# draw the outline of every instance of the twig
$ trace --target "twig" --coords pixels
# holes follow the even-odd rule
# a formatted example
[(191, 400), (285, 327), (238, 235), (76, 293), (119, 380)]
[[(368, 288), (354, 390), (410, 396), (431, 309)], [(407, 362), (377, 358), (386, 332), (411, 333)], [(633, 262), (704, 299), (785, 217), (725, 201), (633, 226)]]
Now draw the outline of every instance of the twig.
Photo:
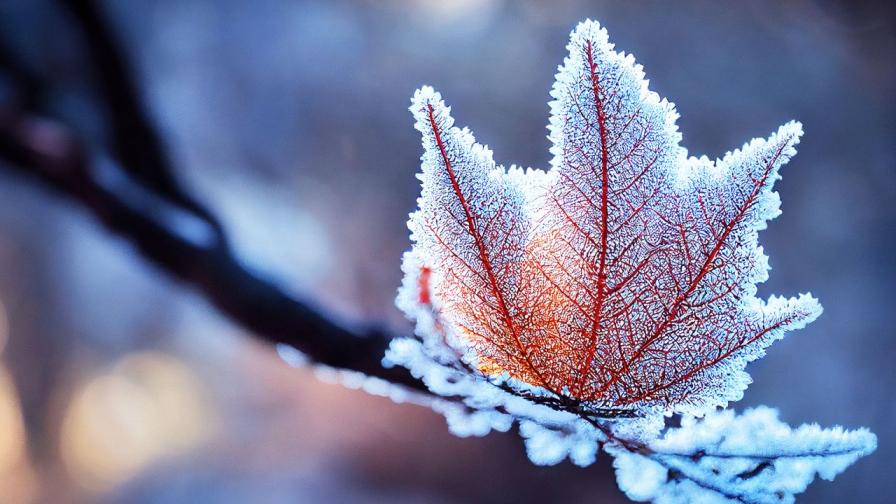
[(104, 112), (108, 118), (107, 133), (111, 153), (120, 161), (122, 168), (158, 194), (194, 213), (208, 223), (222, 243), (226, 244), (222, 227), (212, 213), (187, 193), (177, 179), (167, 152), (158, 132), (144, 107), (132, 70), (120, 50), (111, 27), (105, 20), (101, 9), (94, 0), (61, 0), (74, 20), (87, 49), (88, 60), (97, 78), (97, 94), (102, 97)]

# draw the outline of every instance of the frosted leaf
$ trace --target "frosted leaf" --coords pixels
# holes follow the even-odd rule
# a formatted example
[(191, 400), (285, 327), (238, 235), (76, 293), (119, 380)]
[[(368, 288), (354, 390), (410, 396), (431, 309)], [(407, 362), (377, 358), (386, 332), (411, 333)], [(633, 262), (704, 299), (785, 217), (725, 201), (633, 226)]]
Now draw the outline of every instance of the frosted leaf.
[[(736, 476), (749, 470), (749, 463), (731, 458), (716, 463), (698, 453), (701, 446), (679, 446), (681, 452), (662, 459), (645, 450), (685, 441), (676, 434), (728, 418), (732, 429), (718, 430), (729, 445), (738, 439), (733, 427), (746, 428), (766, 413), (751, 412), (735, 420), (712, 412), (741, 397), (750, 379), (744, 368), (786, 332), (804, 327), (822, 312), (812, 296), (756, 298), (756, 285), (768, 279), (768, 260), (758, 242), (758, 232), (780, 213), (780, 199), (773, 189), (781, 167), (790, 160), (803, 132), (798, 122), (786, 123), (767, 139), (756, 139), (718, 160), (689, 157), (680, 144), (675, 106), (650, 90), (643, 71), (632, 56), (615, 51), (603, 28), (589, 20), (575, 28), (551, 93), (550, 144), (553, 157), (549, 171), (497, 166), (489, 149), (456, 125), (439, 93), (425, 86), (413, 96), (410, 108), (423, 141), (418, 208), (408, 219), (413, 244), (402, 260), (404, 278), (396, 303), (416, 323), (415, 338), (394, 339), (383, 364), (404, 366), (440, 398), (430, 404), (447, 417), (452, 433), (482, 436), (491, 429), (504, 431), (517, 421), (531, 461), (551, 465), (567, 458), (582, 466), (592, 463), (601, 444), (616, 456), (620, 483), (633, 498), (660, 496), (672, 503), (678, 494), (709, 502), (719, 497), (700, 483), (719, 475)], [(789, 496), (818, 473), (831, 476), (839, 462), (807, 469), (804, 458), (785, 456), (773, 464), (780, 479), (766, 486)], [(769, 432), (749, 431), (763, 440), (770, 458), (776, 447), (808, 446), (808, 431), (801, 428), (772, 439)], [(701, 425), (692, 420), (658, 439), (668, 415), (710, 416)], [(850, 443), (868, 432), (846, 434)], [(762, 481), (762, 471), (746, 480)], [(834, 431), (818, 431), (827, 440)]]
[(771, 189), (781, 166), (791, 158), (802, 133), (799, 123), (787, 123), (767, 140), (755, 140), (715, 162), (686, 157), (675, 122), (675, 107), (649, 90), (642, 69), (631, 56), (616, 52), (597, 23), (584, 22), (575, 29), (551, 95), (552, 168), (548, 173), (501, 168), (466, 129), (458, 129), (440, 95), (427, 86), (416, 92), (410, 107), (423, 138), (420, 208), (408, 220), (414, 247), (405, 260), (406, 279), (399, 304), (418, 324), (425, 348), (442, 364), (455, 363), (482, 377), (500, 377), (513, 389), (596, 412), (623, 410), (633, 417), (674, 413), (697, 414), (739, 398), (750, 379), (742, 369), (773, 341), (813, 320), (822, 310), (813, 297), (756, 299), (756, 284), (767, 279), (768, 265), (756, 235), (779, 212), (779, 198)]
[(796, 494), (803, 492), (816, 476), (831, 480), (861, 457), (876, 450), (876, 437), (866, 429), (848, 431), (838, 427), (824, 430), (815, 424), (791, 428), (778, 419), (776, 410), (761, 406), (737, 416), (730, 410), (709, 413), (703, 420), (685, 417), (680, 428), (669, 429), (663, 437), (651, 442), (645, 452), (634, 452), (612, 443), (606, 444), (606, 450), (617, 458), (614, 463), (620, 488), (633, 500), (670, 504), (700, 502), (790, 503)]

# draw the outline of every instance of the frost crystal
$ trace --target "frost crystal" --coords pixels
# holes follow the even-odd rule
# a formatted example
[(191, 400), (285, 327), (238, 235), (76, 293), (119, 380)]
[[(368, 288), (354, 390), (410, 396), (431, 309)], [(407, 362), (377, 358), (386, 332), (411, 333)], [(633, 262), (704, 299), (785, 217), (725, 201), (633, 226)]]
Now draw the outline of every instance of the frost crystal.
[[(800, 123), (788, 122), (766, 140), (756, 139), (716, 161), (686, 156), (676, 124), (675, 106), (650, 91), (642, 69), (631, 56), (615, 51), (599, 24), (587, 20), (574, 30), (552, 92), (550, 130), (552, 165), (547, 172), (495, 165), (491, 150), (476, 142), (470, 130), (457, 128), (439, 93), (426, 86), (416, 92), (410, 108), (423, 140), (420, 207), (408, 219), (413, 246), (403, 259), (404, 280), (396, 303), (416, 324), (417, 338), (396, 339), (383, 363), (406, 367), (436, 394), (451, 399), (432, 405), (447, 416), (453, 433), (482, 436), (490, 429), (506, 430), (517, 420), (531, 460), (541, 465), (568, 459), (582, 466), (593, 462), (600, 444), (616, 456), (620, 482), (632, 498), (665, 498), (717, 477), (739, 477), (749, 466), (732, 457), (678, 467), (675, 459), (647, 455), (656, 443), (672, 443), (677, 432), (690, 432), (726, 421), (737, 428), (778, 421), (766, 410), (755, 410), (737, 419), (711, 412), (740, 397), (751, 379), (743, 369), (784, 333), (805, 326), (822, 312), (812, 296), (756, 298), (756, 284), (768, 279), (768, 261), (758, 243), (758, 231), (779, 214), (780, 199), (772, 189), (781, 168), (795, 153), (802, 131)], [(813, 477), (807, 466), (771, 458), (780, 489), (773, 494), (790, 495)], [(769, 452), (806, 441), (811, 432), (779, 428), (777, 437), (763, 431)], [(667, 415), (710, 416), (703, 424), (689, 421), (656, 442)], [(716, 430), (726, 443), (738, 439), (733, 431)], [(860, 455), (835, 458), (841, 469)], [(840, 431), (817, 431), (814, 442)], [(859, 432), (847, 436), (849, 442), (871, 434)], [(757, 468), (750, 482), (767, 477)], [(657, 478), (634, 477), (635, 471)], [(690, 471), (679, 481), (671, 476)]]
[(805, 490), (816, 476), (831, 480), (861, 457), (876, 450), (877, 438), (866, 429), (847, 431), (841, 428), (822, 429), (817, 425), (804, 425), (794, 430), (780, 421), (774, 408), (759, 407), (737, 416), (730, 410), (710, 413), (702, 420), (685, 418), (681, 428), (671, 429), (661, 438), (651, 442), (644, 453), (633, 452), (609, 442), (605, 449), (616, 457), (614, 463), (620, 488), (633, 500), (670, 504), (697, 502), (724, 502), (731, 500), (764, 503), (794, 502), (794, 495)]

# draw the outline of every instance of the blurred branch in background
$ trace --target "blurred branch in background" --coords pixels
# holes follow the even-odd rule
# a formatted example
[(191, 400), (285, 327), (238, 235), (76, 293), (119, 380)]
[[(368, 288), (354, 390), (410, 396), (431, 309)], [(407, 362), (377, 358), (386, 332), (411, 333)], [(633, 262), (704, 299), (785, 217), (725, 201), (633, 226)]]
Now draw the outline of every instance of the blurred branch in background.
[(100, 10), (94, 0), (63, 0), (78, 26), (86, 46), (92, 66), (98, 74), (98, 90), (105, 102), (105, 110), (109, 117), (110, 150), (133, 176), (164, 197), (198, 215), (213, 227), (219, 240), (223, 241), (223, 231), (218, 221), (204, 206), (188, 195), (179, 183), (158, 133), (145, 113), (132, 72)]
[(333, 321), (312, 306), (285, 293), (282, 289), (245, 268), (230, 251), (219, 221), (180, 186), (156, 131), (142, 110), (141, 101), (127, 65), (112, 38), (111, 32), (94, 2), (87, 0), (66, 0), (86, 47), (89, 62), (98, 74), (96, 95), (102, 98), (110, 138), (103, 148), (92, 148), (79, 138), (79, 129), (45, 113), (43, 99), (52, 85), (34, 74), (9, 49), (0, 45), (0, 167), (30, 176), (83, 205), (110, 230), (130, 241), (145, 258), (167, 273), (195, 287), (214, 306), (266, 342), (287, 344), (298, 349), (315, 363), (356, 371), (425, 392), (425, 386), (402, 368), (384, 368), (380, 362), (390, 337), (379, 329), (353, 330)]

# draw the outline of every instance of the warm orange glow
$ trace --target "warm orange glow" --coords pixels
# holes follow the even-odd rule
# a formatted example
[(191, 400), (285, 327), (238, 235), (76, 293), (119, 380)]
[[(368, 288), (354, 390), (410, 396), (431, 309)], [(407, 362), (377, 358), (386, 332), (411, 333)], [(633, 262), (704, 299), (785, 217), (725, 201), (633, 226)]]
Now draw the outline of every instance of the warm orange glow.
[(12, 502), (23, 503), (34, 502), (38, 485), (27, 455), (27, 437), (19, 399), (11, 376), (5, 368), (0, 364), (0, 499), (4, 502)]
[(149, 352), (126, 357), (108, 373), (90, 379), (76, 391), (65, 415), (61, 429), (61, 456), (72, 477), (84, 487), (96, 491), (109, 489), (125, 481), (161, 458), (185, 452), (206, 438), (213, 423), (212, 414), (205, 403), (203, 388), (195, 375), (182, 362), (164, 354)]
[(0, 366), (0, 476), (8, 473), (16, 467), (25, 457), (26, 437), (18, 399), (11, 377), (4, 367)]

